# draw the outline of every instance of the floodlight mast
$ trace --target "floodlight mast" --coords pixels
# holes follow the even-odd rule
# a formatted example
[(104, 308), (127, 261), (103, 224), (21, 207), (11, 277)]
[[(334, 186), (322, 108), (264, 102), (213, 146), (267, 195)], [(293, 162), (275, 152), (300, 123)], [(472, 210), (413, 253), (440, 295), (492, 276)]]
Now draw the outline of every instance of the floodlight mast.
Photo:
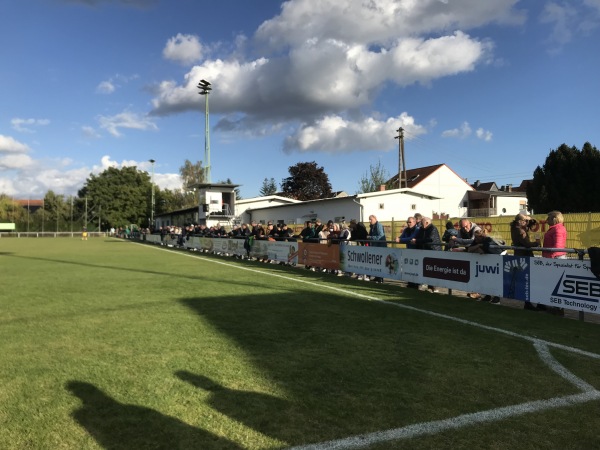
[(150, 162), (152, 166), (151, 191), (151, 217), (150, 224), (151, 232), (153, 232), (155, 227), (154, 226), (155, 204), (155, 196), (154, 175), (154, 168), (155, 160), (150, 158), (149, 162)]
[(203, 79), (201, 79), (197, 86), (200, 91), (199, 94), (205, 96), (205, 145), (204, 166), (205, 164), (204, 172), (205, 176), (204, 183), (211, 183), (211, 175), (210, 152), (210, 138), (209, 131), (210, 127), (209, 118), (209, 104), (208, 97), (212, 88), (210, 87), (211, 83)]

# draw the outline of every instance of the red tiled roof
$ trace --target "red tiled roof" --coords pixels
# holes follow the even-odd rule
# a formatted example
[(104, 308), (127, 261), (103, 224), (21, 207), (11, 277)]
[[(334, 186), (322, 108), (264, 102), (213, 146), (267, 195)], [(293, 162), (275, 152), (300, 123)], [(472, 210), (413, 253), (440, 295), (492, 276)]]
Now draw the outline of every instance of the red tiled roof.
[(26, 206), (32, 207), (36, 206), (39, 207), (43, 207), (44, 205), (44, 200), (37, 200), (29, 199), (31, 200), (24, 199), (26, 200), (15, 200), (15, 202), (24, 207), (28, 207)]

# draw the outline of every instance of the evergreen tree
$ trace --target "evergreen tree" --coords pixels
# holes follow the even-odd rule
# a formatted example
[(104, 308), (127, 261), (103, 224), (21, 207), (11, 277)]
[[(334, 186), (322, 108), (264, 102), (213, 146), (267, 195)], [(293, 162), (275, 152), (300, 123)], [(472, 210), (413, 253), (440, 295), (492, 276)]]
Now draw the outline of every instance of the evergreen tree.
[(274, 178), (270, 178), (270, 180), (266, 178), (264, 178), (262, 186), (259, 192), (261, 196), (265, 196), (274, 195), (277, 191), (277, 187), (276, 182)]
[(546, 213), (552, 210), (559, 210), (564, 213), (600, 211), (600, 198), (597, 194), (600, 190), (600, 151), (586, 141), (581, 151), (574, 146), (570, 147), (563, 144), (555, 150), (551, 150), (542, 167), (538, 166), (535, 170), (532, 182), (528, 185), (527, 194), (530, 209), (533, 209), (534, 213)]

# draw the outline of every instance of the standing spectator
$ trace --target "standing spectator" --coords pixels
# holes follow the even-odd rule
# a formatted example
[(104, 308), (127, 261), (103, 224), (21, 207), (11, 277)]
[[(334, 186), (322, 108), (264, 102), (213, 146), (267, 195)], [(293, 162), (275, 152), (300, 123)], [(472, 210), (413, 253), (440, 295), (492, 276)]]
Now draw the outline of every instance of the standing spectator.
[(293, 241), (296, 239), (292, 239), (293, 235), (293, 230), (289, 228), (287, 224), (283, 223), (281, 226), (280, 233), (280, 238), (285, 241)]
[[(411, 242), (416, 236), (420, 228), (420, 225), (415, 217), (408, 217), (406, 222), (406, 226), (404, 227), (400, 236), (396, 238), (396, 242), (406, 245), (406, 248), (415, 249), (416, 245)], [(408, 282), (406, 287), (413, 288), (419, 288), (419, 284), (412, 282)]]
[(248, 225), (245, 223), (244, 222), (241, 226), (239, 233), (239, 238), (246, 238), (250, 235), (250, 231)]
[(512, 245), (516, 247), (524, 247), (524, 249), (518, 249), (514, 250), (514, 256), (525, 256), (532, 257), (534, 256), (533, 251), (529, 249), (535, 247), (540, 247), (540, 240), (531, 241), (529, 235), (530, 228), (538, 222), (528, 216), (521, 214), (517, 214), (514, 221), (511, 224), (511, 231)]
[(340, 226), (340, 230), (339, 237), (340, 244), (347, 244), (347, 243), (351, 238), (351, 231), (348, 225), (345, 221), (343, 221)]
[(457, 243), (451, 237), (458, 237), (459, 233), (457, 229), (456, 230), (452, 221), (447, 221), (446, 225), (446, 229), (442, 237), (442, 241), (446, 243), (445, 248), (446, 251), (451, 251)]
[(378, 222), (375, 215), (370, 215), (369, 217), (370, 229), (367, 238), (369, 246), (380, 247), (387, 247), (385, 232), (382, 224)]
[(416, 248), (414, 244), (411, 242), (413, 238), (415, 238), (420, 227), (415, 217), (408, 217), (406, 222), (406, 226), (404, 227), (400, 236), (396, 240), (397, 243), (401, 243), (406, 245), (406, 248)]
[[(561, 249), (566, 247), (567, 233), (564, 223), (564, 217), (560, 211), (552, 211), (548, 213), (546, 224), (550, 225), (544, 236), (543, 246), (547, 248), (552, 248)], [(547, 258), (566, 259), (566, 252), (562, 251), (542, 251), (542, 256)]]
[[(427, 217), (423, 217), (421, 221), (421, 226), (415, 238), (411, 239), (411, 243), (415, 245), (417, 249), (428, 250), (433, 250), (442, 251), (442, 245), (439, 233), (436, 227), (432, 224), (431, 219)], [(440, 292), (437, 288), (429, 284), (428, 289), (435, 293)]]
[(368, 232), (366, 228), (362, 222), (358, 222), (354, 219), (352, 219), (349, 226), (351, 234), (350, 241), (356, 241), (356, 245), (364, 245), (366, 240), (368, 236)]
[(324, 229), (324, 225), (322, 224), (320, 219), (317, 218), (315, 221), (315, 234), (317, 235)]
[[(549, 248), (562, 249), (566, 247), (567, 233), (564, 223), (564, 217), (560, 211), (552, 211), (548, 213), (546, 223), (550, 225), (544, 236), (543, 246)], [(562, 259), (566, 259), (566, 252), (562, 251), (542, 251), (542, 256), (546, 258)], [(555, 307), (551, 307), (549, 312), (559, 315), (564, 316), (564, 308)]]
[[(450, 239), (453, 243), (455, 248), (458, 244), (465, 247), (472, 245), (475, 239), (475, 233), (481, 231), (480, 227), (469, 220), (470, 219), (462, 218), (459, 224), (460, 228), (457, 236), (451, 236)], [(467, 296), (474, 299), (481, 299), (481, 294), (475, 292), (471, 292), (466, 294)]]
[[(367, 237), (368, 241), (368, 245), (375, 247), (387, 247), (385, 232), (382, 224), (378, 222), (375, 215), (370, 215), (369, 218), (370, 226), (369, 233)], [(377, 283), (382, 283), (384, 278), (380, 277), (374, 277), (372, 280)]]
[(301, 231), (300, 236), (303, 242), (310, 242), (315, 240), (316, 236), (315, 223), (311, 221), (306, 221), (305, 224), (305, 228)]
[[(531, 241), (529, 235), (530, 227), (536, 224), (535, 220), (523, 214), (517, 214), (513, 222), (511, 222), (511, 231), (512, 245), (518, 247), (524, 247), (524, 249), (514, 249), (514, 256), (522, 256), (533, 257), (533, 251), (529, 248), (539, 247), (540, 243), (540, 240)], [(547, 310), (544, 304), (538, 304), (535, 308), (529, 300), (524, 303), (524, 309), (533, 310)]]
[(475, 232), (481, 230), (479, 226), (467, 219), (464, 218), (460, 220), (460, 227), (459, 231), (458, 236), (452, 236), (450, 239), (454, 241), (455, 245), (461, 245), (467, 247), (471, 245), (474, 240), (474, 236)]

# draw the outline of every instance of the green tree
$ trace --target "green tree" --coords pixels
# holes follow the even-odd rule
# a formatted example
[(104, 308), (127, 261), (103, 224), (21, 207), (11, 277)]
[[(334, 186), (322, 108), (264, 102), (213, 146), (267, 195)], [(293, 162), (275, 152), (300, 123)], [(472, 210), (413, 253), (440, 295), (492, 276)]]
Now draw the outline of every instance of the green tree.
[(70, 206), (63, 195), (57, 195), (51, 190), (49, 190), (44, 197), (44, 206), (43, 211), (45, 224), (48, 225), (44, 229), (58, 231), (65, 229), (66, 225), (70, 219)]
[(78, 204), (81, 213), (84, 205), (83, 199), (87, 199), (88, 217), (88, 223), (99, 217), (103, 227), (107, 228), (112, 226), (116, 227), (134, 224), (147, 227), (151, 213), (151, 180), (147, 172), (139, 170), (135, 166), (119, 168), (110, 167), (98, 175), (92, 175), (86, 181), (83, 188), (78, 192), (79, 200)]
[(200, 184), (205, 182), (205, 169), (202, 165), (202, 161), (198, 161), (198, 162), (194, 164), (190, 161), (186, 159), (183, 166), (181, 166), (179, 170), (182, 180), (184, 189), (188, 189), (188, 186), (191, 186), (195, 184)]
[(298, 163), (287, 168), (291, 176), (282, 180), (282, 191), (288, 196), (302, 201), (327, 198), (331, 197), (332, 193), (332, 188), (327, 175), (322, 167), (318, 167), (315, 161), (311, 162)]
[(277, 191), (277, 187), (276, 182), (274, 178), (269, 178), (271, 179), (264, 178), (262, 186), (259, 192), (261, 196), (265, 196), (274, 195)]
[(11, 197), (5, 194), (0, 194), (0, 222), (7, 223), (15, 223), (17, 232), (26, 230), (27, 224), (27, 209), (23, 207)]
[(356, 193), (358, 194), (378, 191), (381, 185), (386, 185), (386, 189), (392, 189), (393, 187), (388, 183), (389, 175), (386, 169), (382, 166), (381, 161), (378, 161), (377, 165), (373, 166), (371, 165), (359, 181), (359, 189)]
[(536, 213), (546, 213), (552, 210), (559, 210), (564, 213), (600, 211), (600, 198), (597, 194), (600, 190), (600, 151), (586, 141), (581, 151), (574, 146), (570, 147), (563, 144), (555, 150), (551, 150), (545, 161), (544, 165), (535, 169), (532, 182), (527, 186), (527, 196), (530, 208)]

